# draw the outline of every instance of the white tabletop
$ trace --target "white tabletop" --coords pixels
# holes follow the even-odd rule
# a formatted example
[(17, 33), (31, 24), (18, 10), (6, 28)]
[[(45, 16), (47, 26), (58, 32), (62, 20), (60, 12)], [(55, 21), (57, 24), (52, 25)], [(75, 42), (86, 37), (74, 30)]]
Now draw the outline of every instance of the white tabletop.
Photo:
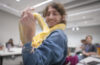
[(80, 61), (77, 65), (85, 65), (83, 64), (87, 65), (85, 64), (92, 61), (95, 61), (100, 62), (100, 59), (93, 57), (88, 57)]
[(4, 49), (0, 51), (0, 56), (4, 56), (11, 55), (22, 54), (22, 48), (21, 48), (13, 47), (15, 48), (10, 48), (9, 52), (8, 49)]

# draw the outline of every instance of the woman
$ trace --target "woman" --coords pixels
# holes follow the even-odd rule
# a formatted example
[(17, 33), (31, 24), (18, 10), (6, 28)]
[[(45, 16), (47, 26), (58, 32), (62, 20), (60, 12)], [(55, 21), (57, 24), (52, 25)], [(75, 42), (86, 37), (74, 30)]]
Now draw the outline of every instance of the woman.
[(84, 57), (87, 57), (92, 55), (96, 55), (97, 51), (96, 46), (92, 44), (92, 41), (93, 39), (91, 35), (87, 35), (86, 38), (87, 45), (86, 43), (85, 48), (83, 52)]
[[(30, 13), (30, 9), (26, 9), (23, 13), (20, 21), (25, 28), (26, 26), (27, 30), (25, 32), (27, 33), (25, 34), (27, 38), (28, 39), (26, 44), (24, 44), (22, 52), (24, 65), (63, 65), (64, 62), (67, 54), (67, 39), (66, 35), (65, 35), (63, 30), (59, 29), (57, 29), (51, 32), (49, 36), (44, 40), (43, 41), (41, 45), (37, 48), (33, 48), (31, 45), (32, 41), (32, 36), (34, 36), (35, 32), (34, 34), (35, 30), (35, 19), (31, 12)], [(43, 13), (44, 18), (45, 16), (46, 22), (50, 28), (51, 28), (59, 24), (61, 24), (61, 23), (66, 25), (65, 16), (66, 12), (65, 14), (65, 10), (64, 8), (61, 4), (57, 3), (51, 3), (53, 4), (49, 4), (46, 8)]]
[(12, 38), (10, 39), (9, 40), (6, 44), (7, 49), (9, 47), (14, 47), (13, 39)]

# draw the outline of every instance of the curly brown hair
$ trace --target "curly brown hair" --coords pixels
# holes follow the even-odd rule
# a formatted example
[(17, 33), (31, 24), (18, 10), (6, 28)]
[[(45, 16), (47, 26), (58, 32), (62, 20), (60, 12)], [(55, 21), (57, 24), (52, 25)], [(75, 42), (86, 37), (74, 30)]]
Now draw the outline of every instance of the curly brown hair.
[[(47, 15), (48, 9), (50, 6), (56, 9), (60, 14), (62, 16), (66, 15), (66, 12), (63, 5), (62, 4), (53, 2), (54, 3), (49, 4), (44, 10), (43, 12), (43, 16), (46, 17)], [(66, 24), (66, 20), (63, 20), (60, 22)]]

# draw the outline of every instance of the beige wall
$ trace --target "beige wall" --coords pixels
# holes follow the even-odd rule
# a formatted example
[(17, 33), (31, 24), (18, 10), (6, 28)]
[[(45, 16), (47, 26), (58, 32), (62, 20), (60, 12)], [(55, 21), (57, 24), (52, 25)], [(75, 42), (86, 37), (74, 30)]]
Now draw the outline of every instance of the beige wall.
[(8, 41), (10, 39), (8, 38), (13, 38), (14, 39), (14, 43), (17, 44), (19, 43), (19, 37), (18, 26), (18, 22), (19, 18), (13, 15), (6, 12), (0, 10), (0, 43), (4, 43)]

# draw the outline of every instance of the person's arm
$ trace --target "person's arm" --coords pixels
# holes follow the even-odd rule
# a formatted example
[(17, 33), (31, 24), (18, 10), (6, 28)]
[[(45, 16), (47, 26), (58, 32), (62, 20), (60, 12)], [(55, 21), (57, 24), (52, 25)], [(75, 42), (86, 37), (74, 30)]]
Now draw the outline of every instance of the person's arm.
[(91, 55), (96, 55), (97, 53), (97, 51), (96, 46), (92, 45), (92, 51), (88, 53)]
[(83, 55), (87, 56), (96, 55), (96, 52), (87, 52), (83, 51), (83, 53), (82, 51)]
[(93, 44), (91, 47), (91, 50), (88, 52), (83, 51), (83, 54), (87, 56), (96, 55), (97, 53), (96, 54), (97, 50), (96, 48)]
[(64, 50), (67, 50), (66, 45), (67, 47), (66, 43), (67, 43), (65, 38), (61, 36), (62, 35), (58, 32), (60, 31), (54, 31), (47, 39), (43, 41), (42, 45), (38, 48), (34, 49), (34, 52), (31, 52), (32, 48), (31, 46), (31, 42), (24, 45), (22, 52), (24, 65), (51, 65), (55, 63), (60, 63), (62, 60), (62, 64), (63, 63), (62, 59), (65, 59), (66, 55), (66, 52), (68, 52)]
[(90, 55), (96, 55), (98, 53), (94, 52), (89, 52)]
[(82, 50), (82, 54), (86, 56), (90, 56), (89, 52), (83, 51)]

